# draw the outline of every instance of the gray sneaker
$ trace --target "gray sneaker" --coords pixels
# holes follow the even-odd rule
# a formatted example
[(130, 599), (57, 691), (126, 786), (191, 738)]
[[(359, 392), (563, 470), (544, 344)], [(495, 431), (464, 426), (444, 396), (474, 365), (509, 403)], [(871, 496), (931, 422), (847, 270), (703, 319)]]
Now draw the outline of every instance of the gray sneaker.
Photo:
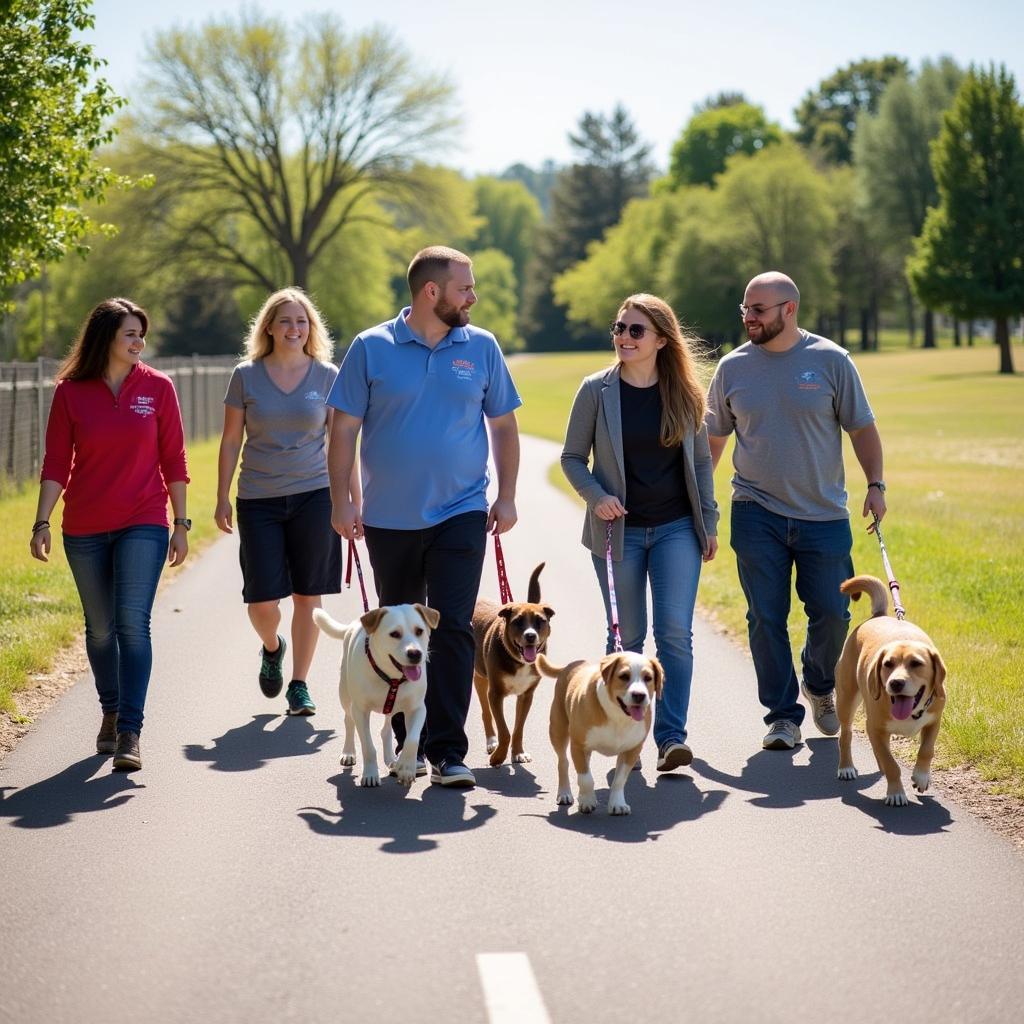
[(475, 777), (469, 768), (462, 761), (452, 760), (443, 760), (438, 764), (432, 765), (430, 780), (432, 784), (438, 784), (446, 787), (461, 788), (473, 788), (476, 783)]
[(810, 706), (815, 726), (825, 736), (835, 736), (839, 731), (840, 725), (836, 711), (834, 695), (834, 690), (826, 694), (819, 696), (812, 694), (802, 681), (800, 685), (801, 692)]
[(789, 720), (782, 719), (773, 722), (763, 740), (763, 748), (771, 750), (792, 750), (796, 744), (802, 741), (801, 733), (797, 724)]

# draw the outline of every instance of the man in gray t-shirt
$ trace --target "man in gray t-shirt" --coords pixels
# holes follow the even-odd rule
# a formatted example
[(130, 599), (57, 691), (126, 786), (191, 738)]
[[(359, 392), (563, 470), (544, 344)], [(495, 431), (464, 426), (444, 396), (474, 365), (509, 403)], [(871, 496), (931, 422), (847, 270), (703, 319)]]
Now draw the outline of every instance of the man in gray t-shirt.
[(845, 349), (798, 328), (799, 293), (792, 279), (773, 271), (756, 276), (747, 286), (740, 310), (749, 341), (721, 359), (710, 386), (706, 421), (713, 460), (717, 466), (729, 434), (735, 433), (731, 544), (736, 554), (739, 578), (748, 604), (748, 632), (761, 703), (767, 708), (765, 749), (792, 749), (801, 739), (800, 728), (805, 712), (798, 700), (798, 684), (791, 654), (787, 623), (794, 567), (797, 592), (809, 616), (800, 687), (811, 708), (817, 729), (830, 736), (840, 729), (834, 706), (834, 670), (849, 626), (849, 600), (838, 591), (841, 583), (853, 574), (852, 545), (842, 453), (842, 431), (847, 431), (867, 482), (862, 514), (885, 516), (882, 445), (857, 370)]

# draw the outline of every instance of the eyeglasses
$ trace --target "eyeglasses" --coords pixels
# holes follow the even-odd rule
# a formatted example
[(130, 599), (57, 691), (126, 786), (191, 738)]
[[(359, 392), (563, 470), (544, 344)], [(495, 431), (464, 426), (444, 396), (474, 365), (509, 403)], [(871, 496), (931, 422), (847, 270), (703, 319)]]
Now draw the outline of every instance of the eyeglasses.
[(611, 334), (615, 337), (619, 337), (624, 333), (628, 332), (630, 338), (634, 340), (639, 340), (649, 331), (654, 329), (637, 323), (633, 323), (628, 325), (621, 321), (616, 321), (611, 326)]
[(767, 306), (763, 306), (759, 304), (750, 306), (741, 303), (738, 307), (741, 317), (746, 317), (748, 313), (753, 313), (756, 317), (760, 317), (770, 310), (786, 304), (791, 300), (784, 300), (781, 302)]

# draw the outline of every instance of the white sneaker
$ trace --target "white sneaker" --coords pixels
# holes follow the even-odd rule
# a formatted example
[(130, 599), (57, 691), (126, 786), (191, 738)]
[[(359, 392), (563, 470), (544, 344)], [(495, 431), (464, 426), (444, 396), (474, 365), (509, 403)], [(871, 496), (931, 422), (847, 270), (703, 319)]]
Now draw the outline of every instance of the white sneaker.
[(789, 720), (782, 719), (772, 723), (767, 734), (763, 737), (763, 748), (773, 750), (792, 750), (796, 744), (802, 741), (800, 729), (795, 723)]
[(815, 726), (823, 734), (827, 736), (835, 736), (839, 731), (840, 725), (836, 711), (834, 695), (834, 690), (826, 694), (819, 696), (812, 694), (802, 681), (800, 687), (801, 692), (810, 706)]

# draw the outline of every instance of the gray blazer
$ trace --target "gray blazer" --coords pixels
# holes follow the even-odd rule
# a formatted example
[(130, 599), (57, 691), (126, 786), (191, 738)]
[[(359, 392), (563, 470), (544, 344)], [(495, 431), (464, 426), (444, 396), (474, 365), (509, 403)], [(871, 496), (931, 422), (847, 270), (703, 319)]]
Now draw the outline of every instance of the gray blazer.
[[(588, 505), (581, 541), (596, 555), (605, 556), (606, 523), (593, 512), (594, 505), (605, 496), (613, 495), (625, 504), (625, 472), (622, 437), (619, 368), (618, 364), (584, 378), (575, 398), (570, 415), (561, 460), (561, 467), (567, 479)], [(686, 433), (681, 446), (687, 491), (693, 511), (694, 525), (702, 550), (707, 550), (707, 536), (717, 536), (718, 509), (713, 490), (713, 469), (706, 428), (703, 424), (698, 434)], [(613, 521), (612, 546), (613, 560), (622, 560), (624, 537), (624, 516)], [(593, 467), (588, 466), (593, 451)]]

